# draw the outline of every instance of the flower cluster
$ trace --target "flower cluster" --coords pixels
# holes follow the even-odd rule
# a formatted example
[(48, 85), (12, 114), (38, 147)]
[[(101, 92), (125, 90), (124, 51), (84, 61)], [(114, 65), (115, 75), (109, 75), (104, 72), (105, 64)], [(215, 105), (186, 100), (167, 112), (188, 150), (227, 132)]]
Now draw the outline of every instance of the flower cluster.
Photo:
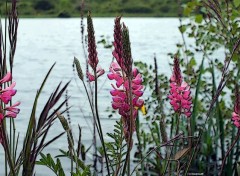
[[(107, 77), (111, 80), (115, 80), (116, 82), (116, 88), (112, 83), (113, 90), (109, 91), (113, 97), (112, 107), (119, 110), (119, 114), (122, 116), (127, 118), (130, 117), (130, 110), (129, 97), (128, 99), (129, 93), (129, 84), (128, 80), (124, 79), (124, 78), (122, 74), (122, 70), (118, 64), (119, 63), (113, 62), (110, 67), (110, 72)], [(141, 74), (140, 73), (139, 74), (137, 69), (134, 69), (132, 73), (133, 77), (131, 81), (132, 97), (132, 103), (133, 107), (137, 107), (133, 109), (133, 116), (136, 117), (137, 113), (137, 109), (142, 107), (143, 103), (143, 99), (139, 99), (143, 94), (142, 88), (143, 90)]]
[(0, 80), (0, 100), (5, 104), (4, 107), (0, 107), (0, 124), (4, 118), (7, 117), (15, 118), (19, 112), (20, 110), (16, 107), (21, 103), (19, 102), (18, 102), (11, 106), (7, 106), (7, 104), (11, 101), (12, 97), (16, 94), (16, 90), (14, 88), (16, 84), (14, 81), (9, 87), (3, 88), (2, 87), (3, 84), (8, 82), (12, 80), (12, 76), (11, 73), (7, 73), (4, 78)]
[(179, 65), (179, 61), (177, 57), (175, 55), (174, 62), (173, 75), (171, 76), (170, 83), (170, 95), (168, 96), (170, 100), (170, 104), (171, 104), (175, 112), (182, 114), (180, 113), (182, 113), (189, 117), (191, 116), (191, 113), (192, 99), (190, 95), (191, 94), (190, 87), (187, 83), (183, 81), (181, 74), (180, 66)]
[[(135, 120), (137, 116), (137, 110), (143, 106), (144, 101), (140, 98), (143, 94), (142, 80), (141, 75), (136, 68), (132, 70), (132, 61), (130, 45), (129, 37), (127, 28), (123, 24), (123, 30), (120, 21), (121, 17), (117, 17), (115, 21), (114, 34), (114, 44), (113, 42), (114, 48), (113, 55), (117, 62), (112, 62), (110, 68), (110, 72), (108, 75), (108, 79), (117, 81), (115, 85), (112, 84), (113, 90), (109, 91), (112, 96), (112, 105), (113, 109), (118, 110), (119, 114), (121, 115), (123, 124), (125, 138), (128, 142), (130, 136), (135, 130)], [(131, 125), (132, 122), (132, 127)]]
[(240, 102), (239, 89), (237, 85), (236, 87), (236, 91), (235, 95), (236, 94), (235, 96), (236, 98), (234, 106), (234, 112), (232, 114), (232, 120), (234, 124), (237, 128), (240, 128)]
[(90, 15), (91, 14), (88, 14), (87, 21), (88, 40), (88, 64), (90, 65), (94, 72), (94, 74), (87, 72), (87, 76), (90, 82), (94, 81), (99, 77), (105, 73), (104, 69), (100, 68), (102, 67), (97, 66), (99, 61), (98, 58), (97, 54), (95, 38), (94, 33), (94, 29), (92, 19)]
[[(124, 125), (124, 129), (126, 140), (129, 136), (130, 118), (134, 118), (134, 123), (137, 115), (137, 109), (142, 107), (144, 102), (140, 97), (144, 94), (143, 93), (142, 88), (143, 90), (141, 74), (140, 73), (139, 74), (137, 69), (133, 69), (132, 75), (133, 77), (131, 81), (131, 87), (129, 87), (129, 84), (128, 79), (124, 79), (124, 76), (121, 67), (115, 62), (111, 63), (110, 72), (107, 77), (111, 80), (115, 80), (116, 82), (116, 86), (112, 84), (113, 90), (109, 91), (112, 96), (112, 105), (113, 109), (118, 110), (119, 114), (123, 117), (122, 118)], [(131, 88), (132, 96), (132, 108), (133, 106), (132, 113), (132, 117), (131, 114), (131, 109), (130, 96), (130, 90)], [(133, 124), (133, 131), (135, 131), (135, 124)]]

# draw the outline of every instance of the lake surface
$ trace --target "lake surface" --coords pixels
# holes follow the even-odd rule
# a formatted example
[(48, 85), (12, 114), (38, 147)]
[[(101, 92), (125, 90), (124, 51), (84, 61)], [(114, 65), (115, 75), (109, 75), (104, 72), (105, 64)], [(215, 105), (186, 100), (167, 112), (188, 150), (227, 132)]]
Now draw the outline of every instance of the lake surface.
[[(19, 24), (18, 41), (14, 65), (13, 78), (17, 83), (16, 88), (18, 91), (12, 102), (21, 100), (21, 111), (16, 120), (17, 132), (20, 132), (20, 144), (19, 148), (21, 148), (22, 143), (30, 115), (32, 106), (36, 92), (48, 70), (55, 61), (56, 63), (54, 69), (44, 89), (42, 96), (39, 101), (38, 112), (41, 112), (43, 106), (52, 92), (60, 81), (66, 83), (71, 80), (68, 90), (70, 96), (69, 105), (73, 106), (70, 111), (71, 121), (72, 127), (74, 131), (74, 138), (78, 140), (78, 123), (82, 128), (82, 139), (87, 148), (91, 144), (92, 136), (91, 114), (85, 93), (82, 84), (72, 69), (72, 64), (74, 56), (80, 59), (83, 71), (86, 65), (83, 55), (83, 51), (81, 43), (80, 24), (80, 19), (75, 18), (71, 19), (20, 19)], [(143, 61), (149, 63), (153, 63), (153, 59), (154, 53), (156, 53), (159, 70), (159, 73), (169, 73), (170, 77), (171, 70), (169, 66), (170, 58), (167, 54), (176, 51), (176, 43), (181, 42), (181, 36), (178, 30), (179, 22), (177, 18), (123, 18), (124, 23), (128, 26), (130, 33), (130, 37), (132, 49), (132, 54), (134, 61)], [(111, 81), (107, 80), (105, 75), (99, 78), (100, 85), (99, 94), (99, 109), (104, 133), (113, 129), (113, 124), (118, 117), (111, 119), (108, 118), (109, 113), (105, 110), (111, 106), (111, 97), (109, 93), (111, 89)], [(93, 18), (95, 30), (96, 41), (100, 41), (103, 34), (111, 42), (113, 39), (113, 34), (114, 18)], [(98, 52), (99, 64), (108, 72), (112, 58), (111, 49), (105, 49), (100, 43), (97, 47)], [(45, 153), (59, 154), (58, 149), (67, 149), (67, 141), (65, 137), (62, 138), (50, 145)], [(62, 132), (63, 129), (57, 120), (49, 134), (49, 139)], [(3, 149), (1, 146), (0, 151), (0, 175), (3, 175), (4, 169), (4, 160)], [(46, 175), (46, 169), (43, 170), (37, 167), (37, 175)], [(70, 166), (66, 161), (68, 169)], [(90, 153), (88, 158), (92, 158)], [(50, 171), (47, 175), (51, 175)]]

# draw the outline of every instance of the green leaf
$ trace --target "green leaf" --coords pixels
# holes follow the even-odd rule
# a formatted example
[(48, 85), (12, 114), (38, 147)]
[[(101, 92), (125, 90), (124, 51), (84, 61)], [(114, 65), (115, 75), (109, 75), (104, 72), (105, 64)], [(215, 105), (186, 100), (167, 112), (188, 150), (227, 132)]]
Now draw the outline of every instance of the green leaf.
[(232, 59), (235, 63), (237, 61), (239, 56), (237, 55), (239, 54), (234, 53)]
[(195, 20), (196, 23), (201, 23), (203, 19), (203, 17), (200, 13), (199, 15), (196, 15)]
[(183, 33), (185, 32), (187, 28), (186, 25), (183, 25), (179, 26), (179, 30), (182, 34)]
[(191, 8), (187, 7), (186, 7), (183, 12), (183, 13), (185, 16), (189, 16), (191, 12)]
[(38, 161), (36, 161), (36, 164), (39, 165), (43, 165), (47, 167), (53, 171), (56, 175), (61, 176), (65, 176), (64, 170), (63, 170), (61, 162), (57, 157), (56, 164), (54, 161), (51, 155), (49, 154), (45, 155), (42, 153), (40, 153), (40, 154), (42, 158)]
[(193, 58), (192, 57), (189, 63), (189, 65), (193, 67), (193, 66), (197, 66), (195, 65), (197, 64), (195, 59)]
[(238, 7), (240, 4), (240, 0), (235, 0), (233, 1), (235, 6)]

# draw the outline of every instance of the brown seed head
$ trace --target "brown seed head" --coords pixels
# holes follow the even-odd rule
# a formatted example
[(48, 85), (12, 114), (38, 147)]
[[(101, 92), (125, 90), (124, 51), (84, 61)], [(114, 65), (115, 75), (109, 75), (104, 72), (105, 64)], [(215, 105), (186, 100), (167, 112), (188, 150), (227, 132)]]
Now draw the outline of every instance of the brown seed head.
[(75, 57), (74, 58), (74, 65), (76, 66), (77, 74), (78, 72), (78, 76), (83, 82), (83, 76), (84, 78), (83, 74), (79, 60)]

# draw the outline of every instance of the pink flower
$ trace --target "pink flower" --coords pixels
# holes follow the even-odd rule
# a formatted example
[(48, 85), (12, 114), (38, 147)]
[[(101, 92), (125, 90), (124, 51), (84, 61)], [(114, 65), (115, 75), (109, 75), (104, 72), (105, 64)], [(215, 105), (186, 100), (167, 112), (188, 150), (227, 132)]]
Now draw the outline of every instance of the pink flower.
[(191, 115), (192, 99), (190, 93), (191, 95), (190, 86), (185, 82), (183, 82), (181, 74), (181, 72), (178, 59), (177, 57), (174, 58), (174, 62), (173, 75), (171, 76), (170, 83), (170, 95), (167, 97), (170, 99), (170, 103), (172, 106), (175, 112), (184, 114), (188, 117), (192, 116)]
[(20, 105), (20, 102), (18, 102), (14, 104), (14, 105), (6, 107), (3, 109), (1, 109), (5, 112), (5, 116), (3, 113), (0, 113), (0, 122), (6, 117), (16, 118), (17, 115), (20, 111), (20, 109), (16, 107)]
[(16, 90), (12, 88), (14, 88), (16, 84), (14, 81), (10, 86), (4, 89), (0, 89), (0, 99), (6, 104), (10, 103), (8, 102), (12, 99), (12, 95), (13, 97), (16, 93)]
[(4, 110), (6, 111), (5, 117), (9, 117), (16, 118), (17, 114), (21, 111), (20, 110), (19, 108), (15, 108), (20, 105), (20, 102), (18, 102), (13, 105), (8, 107), (7, 106)]
[[(2, 89), (2, 84), (8, 82), (12, 80), (12, 76), (11, 73), (7, 73), (5, 77), (4, 75), (4, 78), (0, 80), (0, 99), (4, 104), (8, 104), (9, 102), (16, 93), (17, 92), (14, 88), (16, 84), (14, 81), (10, 86), (5, 88), (6, 89)], [(19, 108), (16, 107), (19, 106), (20, 102), (18, 102), (11, 106), (9, 106), (4, 108), (0, 107), (0, 124), (4, 118), (7, 117), (15, 118), (19, 112), (20, 111)]]
[(8, 72), (4, 77), (4, 78), (0, 80), (0, 84), (2, 84), (6, 82), (8, 82), (12, 80), (12, 76), (10, 72)]
[[(97, 74), (97, 78), (104, 74), (105, 72), (105, 70), (100, 67), (97, 67), (96, 74)], [(95, 81), (95, 76), (89, 72), (87, 72), (87, 76), (90, 82)]]
[[(110, 80), (115, 80), (116, 82), (116, 87), (112, 83), (113, 90), (110, 91), (110, 93), (113, 97), (112, 98), (112, 105), (113, 109), (118, 110), (119, 113), (127, 124), (125, 124), (125, 131), (128, 131), (129, 124), (129, 120), (131, 117), (131, 108), (129, 100), (129, 91), (128, 80), (127, 78), (123, 76), (122, 71), (119, 66), (117, 62), (113, 62), (110, 67), (110, 73), (107, 75)], [(133, 77), (131, 90), (132, 88), (132, 98), (133, 114), (133, 118), (135, 119), (137, 115), (137, 109), (142, 107), (144, 102), (140, 97), (143, 95), (143, 90), (142, 92), (143, 86), (141, 85), (142, 81), (141, 76), (136, 70), (132, 73)]]

